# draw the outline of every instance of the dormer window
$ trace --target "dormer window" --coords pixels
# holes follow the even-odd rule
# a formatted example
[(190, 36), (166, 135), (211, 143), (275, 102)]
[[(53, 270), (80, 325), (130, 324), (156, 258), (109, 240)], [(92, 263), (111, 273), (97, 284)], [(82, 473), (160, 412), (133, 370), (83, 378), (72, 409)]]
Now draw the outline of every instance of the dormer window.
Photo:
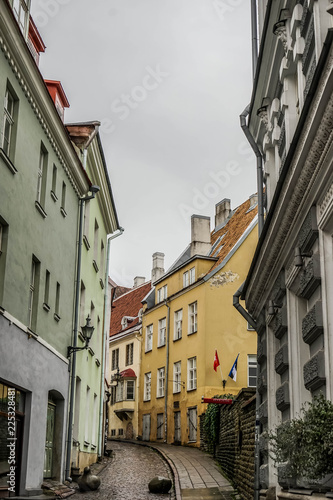
[(123, 317), (121, 321), (121, 323), (122, 329), (126, 329), (128, 325), (128, 322), (127, 317)]
[(15, 17), (24, 36), (26, 39), (28, 24), (29, 12), (30, 4), (30, 0), (12, 0), (12, 9)]
[(164, 286), (159, 289), (158, 288), (157, 295), (157, 302), (159, 303), (163, 301), (167, 298), (167, 285), (164, 285)]

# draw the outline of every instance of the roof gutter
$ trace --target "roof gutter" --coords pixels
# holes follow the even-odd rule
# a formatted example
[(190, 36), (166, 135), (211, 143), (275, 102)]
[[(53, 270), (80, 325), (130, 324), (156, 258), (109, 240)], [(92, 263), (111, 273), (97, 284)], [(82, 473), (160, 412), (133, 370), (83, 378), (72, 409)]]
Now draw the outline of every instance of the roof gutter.
[(239, 302), (240, 297), (241, 297), (244, 285), (244, 283), (243, 283), (233, 296), (233, 305), (237, 310), (246, 320), (256, 331), (257, 327), (257, 324), (255, 320), (243, 307)]

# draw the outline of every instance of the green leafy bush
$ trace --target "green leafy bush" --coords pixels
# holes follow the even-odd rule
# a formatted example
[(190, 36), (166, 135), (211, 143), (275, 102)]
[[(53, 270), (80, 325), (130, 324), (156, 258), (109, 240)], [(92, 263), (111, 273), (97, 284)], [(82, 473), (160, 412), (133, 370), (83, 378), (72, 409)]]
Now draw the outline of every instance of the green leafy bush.
[[(209, 403), (206, 410), (203, 424), (205, 436), (205, 440), (210, 448), (211, 447), (218, 443), (219, 433), (219, 425), (220, 405), (212, 403)], [(232, 399), (235, 397), (230, 394), (226, 394), (222, 395), (217, 395), (213, 396), (214, 398), (225, 399)]]
[(276, 465), (288, 462), (288, 470), (291, 475), (312, 481), (317, 481), (328, 474), (333, 473), (333, 406), (332, 402), (325, 399), (322, 394), (314, 399), (314, 401), (303, 406), (299, 417), (292, 420), (281, 425), (274, 431), (269, 433), (268, 436), (270, 445), (271, 455)]

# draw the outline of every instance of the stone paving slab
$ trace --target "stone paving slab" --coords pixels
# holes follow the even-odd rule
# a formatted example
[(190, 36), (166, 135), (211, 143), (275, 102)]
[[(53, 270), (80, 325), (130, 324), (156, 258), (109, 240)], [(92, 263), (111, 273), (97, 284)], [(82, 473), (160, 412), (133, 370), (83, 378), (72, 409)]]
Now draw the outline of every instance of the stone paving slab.
[(187, 489), (183, 489), (182, 492), (182, 499), (190, 499), (196, 500), (194, 499), (203, 500), (211, 500), (209, 499), (222, 500), (224, 498), (218, 488), (212, 487), (214, 488), (209, 488)]

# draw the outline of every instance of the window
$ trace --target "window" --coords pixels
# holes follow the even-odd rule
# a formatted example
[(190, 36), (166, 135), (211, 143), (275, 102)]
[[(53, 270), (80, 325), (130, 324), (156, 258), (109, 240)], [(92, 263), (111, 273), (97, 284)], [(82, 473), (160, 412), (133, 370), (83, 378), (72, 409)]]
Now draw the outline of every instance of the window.
[(85, 325), (86, 321), (85, 307), (85, 303), (86, 289), (83, 281), (81, 279), (80, 296), (80, 325)]
[(195, 267), (191, 268), (189, 272), (190, 278), (190, 284), (193, 284), (195, 281), (195, 268), (193, 268)]
[(29, 296), (28, 322), (29, 329), (35, 330), (36, 326), (37, 314), (37, 308), (39, 285), (39, 270), (40, 264), (34, 255), (32, 259), (30, 279)]
[(158, 325), (158, 347), (164, 346), (166, 343), (166, 318), (162, 318), (164, 319), (159, 320)]
[(118, 435), (121, 436), (123, 435), (123, 430), (124, 429), (120, 428), (118, 430)]
[(163, 429), (164, 419), (164, 415), (163, 413), (159, 413), (158, 415), (157, 413), (157, 439), (163, 439)]
[(151, 398), (151, 372), (149, 372), (144, 375), (144, 401), (149, 401)]
[(256, 355), (248, 355), (248, 387), (256, 387), (257, 369), (257, 360)]
[[(44, 210), (45, 204), (46, 183), (47, 177), (47, 165), (48, 153), (42, 143), (41, 145), (38, 170), (37, 187), (37, 192), (36, 196), (37, 208), (42, 207)], [(45, 216), (47, 214), (42, 214)]]
[(7, 89), (5, 94), (4, 111), (4, 118), (2, 138), (2, 147), (7, 156), (10, 158), (12, 157), (12, 147), (11, 149), (13, 139), (14, 117), (14, 110), (15, 100), (12, 93)]
[(181, 388), (181, 361), (174, 363), (173, 372), (173, 393), (179, 393)]
[(191, 334), (196, 332), (197, 330), (197, 302), (195, 302), (189, 305), (189, 321), (188, 334)]
[(114, 405), (116, 402), (116, 386), (111, 386), (110, 399), (110, 401), (109, 399), (111, 405)]
[(134, 397), (134, 393), (135, 381), (133, 380), (128, 380), (126, 383), (126, 400), (131, 400), (132, 402), (135, 398)]
[(187, 391), (196, 389), (197, 379), (196, 361), (196, 357), (194, 357), (188, 359), (188, 384)]
[(105, 256), (104, 255), (104, 243), (101, 239), (101, 243), (100, 260), (100, 266), (103, 271), (103, 269)]
[(50, 273), (47, 269), (46, 271), (45, 280), (44, 301), (44, 306), (48, 306), (49, 304), (49, 296), (50, 278)]
[(164, 286), (159, 289), (158, 288), (157, 294), (158, 292), (158, 304), (167, 298), (167, 285), (164, 285)]
[(88, 385), (86, 391), (85, 410), (85, 420), (84, 439), (85, 443), (89, 444), (89, 424), (90, 420), (89, 416), (90, 410), (90, 389)]
[(51, 195), (55, 202), (56, 201), (58, 200), (57, 195), (57, 188), (56, 190), (57, 184), (57, 169), (56, 165), (53, 165), (52, 180), (52, 186)]
[(99, 226), (96, 219), (95, 218), (94, 235), (94, 260), (97, 267), (98, 256), (98, 252), (99, 234)]
[(153, 336), (153, 326), (152, 324), (146, 327), (146, 352), (150, 351), (152, 350)]
[(92, 428), (92, 432), (91, 443), (94, 445), (96, 445), (97, 441), (96, 426), (97, 416), (97, 407), (98, 401), (97, 396), (94, 392), (93, 405), (93, 409)]
[(119, 366), (119, 348), (112, 350), (112, 370), (116, 370)]
[(163, 367), (164, 368), (159, 368), (157, 372), (157, 397), (163, 397), (164, 395), (165, 376), (165, 368)]
[(66, 184), (64, 181), (62, 184), (61, 207), (61, 209), (60, 207), (61, 212), (64, 217), (67, 215), (66, 210)]
[(190, 269), (190, 270), (183, 273), (183, 288), (184, 288), (195, 282), (195, 267), (194, 267)]
[(60, 285), (57, 281), (56, 288), (56, 292), (55, 309), (55, 319), (58, 320), (60, 319)]
[(134, 344), (132, 343), (126, 345), (126, 366), (132, 365), (133, 363), (133, 356)]
[(124, 387), (124, 381), (120, 381), (116, 387), (116, 402), (118, 402), (123, 401)]
[(28, 13), (29, 11), (28, 6), (28, 2), (24, 0), (13, 0), (12, 7), (14, 14), (15, 17), (17, 21), (24, 36), (26, 36), (27, 27)]
[(90, 200), (87, 200), (84, 205), (84, 222), (83, 224), (84, 242), (88, 250), (90, 247), (90, 245), (88, 240), (89, 232), (90, 212)]
[(116, 436), (116, 429), (111, 429), (111, 437), (112, 437)]
[(178, 340), (182, 338), (182, 321), (183, 313), (182, 309), (175, 312), (174, 320), (174, 340)]

